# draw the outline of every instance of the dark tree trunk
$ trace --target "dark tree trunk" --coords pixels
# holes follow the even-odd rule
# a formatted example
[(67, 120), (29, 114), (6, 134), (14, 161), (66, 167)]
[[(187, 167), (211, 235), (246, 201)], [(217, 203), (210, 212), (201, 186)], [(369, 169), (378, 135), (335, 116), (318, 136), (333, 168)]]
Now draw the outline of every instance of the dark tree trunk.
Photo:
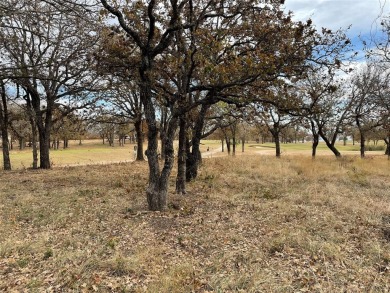
[(187, 138), (186, 147), (186, 155), (187, 153), (186, 160), (186, 181), (189, 182), (197, 177), (199, 165), (200, 164), (201, 156), (199, 148), (200, 142), (199, 144), (199, 140), (194, 137), (193, 136), (192, 143), (192, 151), (188, 140)]
[(53, 97), (47, 96), (47, 102), (46, 109), (42, 111), (40, 103), (41, 98), (37, 92), (29, 92), (29, 96), (31, 97), (31, 104), (34, 111), (35, 121), (37, 126), (39, 142), (40, 158), (40, 169), (51, 169), (50, 154), (50, 136), (52, 125), (52, 109), (54, 101)]
[(173, 143), (175, 131), (177, 127), (177, 118), (172, 118), (169, 124), (164, 145), (165, 152), (163, 169), (160, 174), (158, 155), (158, 131), (154, 114), (154, 109), (151, 103), (145, 105), (145, 114), (148, 125), (148, 148), (146, 152), (149, 168), (149, 184), (146, 192), (149, 209), (153, 211), (160, 211), (166, 209), (167, 205), (167, 197), (169, 177), (174, 163), (174, 152)]
[(228, 150), (228, 155), (232, 154), (231, 153), (231, 143), (230, 138), (226, 137), (225, 137), (227, 152)]
[(144, 153), (143, 146), (144, 134), (142, 128), (142, 121), (141, 119), (137, 119), (134, 124), (137, 138), (137, 151), (136, 160), (139, 161), (144, 161)]
[(242, 152), (246, 151), (245, 150), (245, 138), (243, 138), (242, 141)]
[(358, 116), (356, 116), (356, 123), (359, 130), (360, 136), (360, 154), (361, 158), (364, 158), (365, 156), (365, 135)]
[(316, 152), (319, 142), (319, 135), (315, 133), (316, 134), (313, 134), (312, 152), (312, 158), (315, 158), (316, 156)]
[(3, 162), (3, 169), (6, 170), (11, 170), (11, 163), (10, 159), (9, 148), (8, 133), (7, 128), (2, 126), (2, 144)]
[(186, 148), (187, 134), (187, 130), (186, 115), (181, 115), (179, 119), (179, 135), (178, 158), (178, 167), (176, 181), (176, 193), (179, 194), (186, 194), (186, 160), (187, 162), (186, 154), (187, 156)]
[(322, 131), (319, 131), (319, 134), (321, 137), (325, 142), (327, 146), (334, 154), (337, 158), (342, 156), (341, 155), (340, 153), (334, 145), (334, 142), (330, 142), (327, 137), (326, 137)]
[(224, 139), (221, 139), (221, 144), (222, 152), (224, 152)]
[[(200, 165), (202, 161), (202, 158), (200, 150), (200, 141), (201, 141), (205, 118), (210, 105), (204, 104), (202, 106), (195, 124), (194, 127), (192, 139), (191, 141), (192, 145), (192, 151), (190, 154), (190, 146), (188, 140), (186, 147), (187, 151), (186, 172), (186, 178), (187, 182), (188, 182), (196, 178), (198, 174), (198, 170)], [(222, 142), (223, 144), (223, 139)]]
[(276, 155), (277, 158), (280, 158), (281, 154), (281, 150), (280, 141), (279, 131), (276, 129), (274, 129), (273, 133), (272, 133), (275, 145)]
[(232, 155), (235, 156), (236, 154), (236, 139), (235, 135), (233, 135), (232, 140)]
[(386, 144), (386, 148), (385, 155), (388, 155), (388, 159), (390, 159), (390, 135), (389, 137), (384, 139), (384, 140)]
[(39, 168), (38, 167), (38, 155), (37, 138), (37, 130), (35, 124), (33, 128), (32, 144), (33, 162), (32, 168), (35, 169)]
[(6, 170), (11, 170), (11, 164), (9, 150), (8, 129), (8, 110), (6, 97), (5, 88), (3, 81), (1, 81), (1, 96), (2, 100), (0, 104), (0, 124), (2, 140), (3, 165), (3, 169)]
[(363, 132), (361, 132), (360, 135), (360, 154), (361, 158), (364, 158), (365, 156), (365, 137)]
[(49, 152), (50, 144), (50, 129), (48, 125), (39, 125), (38, 123), (39, 146), (40, 154), (40, 168), (43, 169), (50, 169), (51, 167), (50, 156)]
[(160, 144), (161, 142), (160, 156), (161, 158), (165, 158), (165, 154), (166, 138), (166, 130), (161, 129), (160, 132)]
[(35, 121), (36, 117), (34, 114), (34, 110), (31, 103), (31, 99), (29, 94), (28, 92), (26, 97), (27, 111), (32, 131), (32, 139), (31, 137), (32, 143), (33, 162), (32, 166), (33, 170), (38, 168), (38, 157), (37, 138), (37, 134), (38, 136), (37, 130), (37, 126)]
[(148, 159), (149, 173), (149, 183), (146, 191), (149, 210), (156, 211), (160, 211), (166, 209), (167, 205), (167, 197), (169, 177), (174, 163), (174, 151), (173, 144), (174, 136), (177, 126), (177, 118), (173, 116), (169, 122), (164, 145), (164, 165), (162, 171), (160, 172), (158, 153), (158, 127), (156, 119), (156, 112), (153, 104), (152, 97), (151, 79), (149, 75), (152, 67), (152, 59), (153, 57), (146, 52), (144, 52), (142, 57), (141, 66), (139, 69), (140, 79), (140, 98), (143, 104), (145, 116), (148, 128), (148, 149), (145, 151)]
[(19, 139), (19, 150), (23, 150), (25, 147), (25, 141), (24, 137), (19, 137), (18, 141)]

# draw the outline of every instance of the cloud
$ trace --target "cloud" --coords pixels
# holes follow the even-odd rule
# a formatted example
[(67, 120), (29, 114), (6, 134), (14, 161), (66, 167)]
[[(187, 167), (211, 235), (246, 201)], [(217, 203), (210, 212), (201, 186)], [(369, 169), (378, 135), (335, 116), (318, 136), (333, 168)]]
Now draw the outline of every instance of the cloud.
[(385, 0), (286, 0), (285, 5), (286, 11), (292, 10), (295, 20), (305, 20), (311, 17), (317, 28), (325, 27), (335, 30), (340, 28), (347, 29), (351, 24), (350, 35), (369, 34), (376, 31), (380, 26), (380, 15), (390, 15), (390, 3)]

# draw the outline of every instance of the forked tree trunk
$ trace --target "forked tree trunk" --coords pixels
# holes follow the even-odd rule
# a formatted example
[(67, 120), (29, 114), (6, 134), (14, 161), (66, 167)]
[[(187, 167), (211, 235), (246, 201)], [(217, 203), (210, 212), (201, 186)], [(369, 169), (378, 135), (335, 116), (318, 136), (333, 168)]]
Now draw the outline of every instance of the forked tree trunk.
[[(162, 171), (160, 172), (158, 156), (158, 131), (155, 123), (153, 123), (153, 119), (150, 119), (148, 123), (148, 148), (146, 152), (148, 159), (149, 171), (149, 184), (146, 192), (147, 194), (147, 199), (149, 210), (156, 211), (161, 211), (166, 209), (167, 205), (167, 197), (169, 178), (174, 162), (174, 152), (173, 143), (175, 131), (177, 127), (177, 118), (172, 118), (169, 124), (165, 144), (165, 148), (164, 165)], [(148, 122), (150, 113), (146, 112), (146, 118)], [(145, 111), (147, 111), (148, 107), (145, 107)]]
[(326, 137), (322, 131), (320, 131), (319, 134), (326, 144), (327, 146), (333, 153), (337, 158), (341, 157), (341, 154), (340, 153), (334, 145), (334, 143), (330, 142), (327, 137)]

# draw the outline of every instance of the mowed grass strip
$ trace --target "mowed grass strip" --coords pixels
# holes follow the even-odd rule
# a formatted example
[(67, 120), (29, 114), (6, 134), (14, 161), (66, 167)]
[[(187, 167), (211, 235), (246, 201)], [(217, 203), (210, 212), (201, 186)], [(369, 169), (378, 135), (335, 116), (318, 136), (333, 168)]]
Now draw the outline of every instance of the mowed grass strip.
[(348, 157), (337, 160), (332, 157), (320, 157), (314, 160), (306, 156), (281, 157), (244, 155), (237, 157), (205, 159), (197, 180), (189, 184), (187, 196), (174, 196), (174, 180), (172, 176), (168, 211), (162, 212), (147, 212), (145, 192), (147, 181), (147, 162), (60, 168), (49, 170), (1, 172), (0, 181), (0, 291), (58, 292), (63, 291), (132, 292), (370, 292), (390, 292), (390, 174), (389, 161), (383, 156), (364, 160)]
[[(50, 152), (52, 167), (58, 167), (103, 164), (125, 162), (133, 161), (135, 157), (134, 144), (128, 142), (123, 146), (119, 146), (116, 140), (113, 147), (109, 146), (107, 142), (103, 145), (102, 140), (84, 140), (80, 146), (78, 141), (71, 140), (67, 149), (60, 148)], [(32, 148), (27, 148), (20, 150), (15, 147), (10, 153), (12, 169), (27, 169), (32, 167)], [(242, 144), (236, 145), (236, 155), (248, 154), (248, 153), (275, 156), (275, 145), (272, 143), (259, 144), (252, 141), (245, 144), (244, 152), (242, 152)], [(225, 144), (224, 151), (223, 153), (221, 141), (215, 140), (202, 140), (200, 148), (204, 158), (211, 158), (223, 156), (227, 156), (227, 149)], [(289, 155), (300, 155), (311, 156), (311, 142), (302, 143), (298, 142), (296, 143), (289, 143), (281, 145), (282, 156)], [(341, 141), (335, 145), (343, 155), (354, 155), (359, 156), (359, 145), (349, 142), (344, 146)], [(384, 142), (380, 141), (378, 145), (368, 144), (366, 156), (379, 155), (383, 155), (385, 149)], [(326, 147), (325, 143), (321, 142), (318, 147), (318, 156), (328, 155), (333, 157), (333, 153)], [(144, 143), (144, 150), (147, 150), (147, 143)], [(174, 145), (177, 153), (177, 140)], [(2, 166), (2, 156), (0, 156), (0, 163)]]

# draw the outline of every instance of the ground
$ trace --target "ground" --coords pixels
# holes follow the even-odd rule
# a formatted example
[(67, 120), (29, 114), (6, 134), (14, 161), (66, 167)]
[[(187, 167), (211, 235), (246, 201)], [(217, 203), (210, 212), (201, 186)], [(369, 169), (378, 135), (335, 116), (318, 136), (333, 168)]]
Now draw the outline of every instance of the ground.
[(148, 212), (146, 204), (147, 162), (135, 162), (94, 166), (58, 167), (51, 170), (22, 170), (0, 173), (0, 291), (19, 292), (264, 292), (390, 292), (390, 163), (385, 156), (370, 156), (364, 160), (347, 156), (338, 160), (330, 156), (323, 156), (313, 160), (307, 155), (284, 156), (280, 159), (249, 153), (234, 157), (214, 157), (205, 160), (197, 180), (189, 184), (187, 196), (174, 195), (174, 176), (171, 180), (168, 210), (163, 212)]

